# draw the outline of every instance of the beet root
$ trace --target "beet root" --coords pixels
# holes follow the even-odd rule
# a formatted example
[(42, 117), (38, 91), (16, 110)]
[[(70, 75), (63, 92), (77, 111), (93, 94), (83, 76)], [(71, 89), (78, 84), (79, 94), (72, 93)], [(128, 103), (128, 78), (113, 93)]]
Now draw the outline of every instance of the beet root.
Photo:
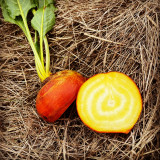
[(41, 88), (37, 96), (36, 103), (36, 108), (39, 115), (45, 120), (49, 122), (53, 122), (60, 118), (61, 116), (66, 110), (73, 102), (76, 99), (78, 91), (81, 86), (85, 81), (86, 80), (83, 76), (76, 72), (71, 70), (65, 70), (56, 73), (50, 77), (49, 76), (49, 81)]

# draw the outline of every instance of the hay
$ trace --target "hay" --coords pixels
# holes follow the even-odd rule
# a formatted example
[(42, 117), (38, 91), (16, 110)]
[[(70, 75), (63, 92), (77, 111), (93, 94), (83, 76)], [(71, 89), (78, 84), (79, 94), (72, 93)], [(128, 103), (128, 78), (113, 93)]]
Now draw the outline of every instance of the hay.
[(56, 24), (54, 28), (48, 36), (51, 54), (51, 69), (52, 73), (65, 69), (73, 69), (88, 77), (98, 73), (112, 71), (120, 71), (128, 75), (135, 80), (140, 89), (143, 99), (143, 110), (140, 118), (133, 129), (128, 135), (120, 134), (102, 134), (96, 133), (87, 128), (80, 120), (76, 112), (75, 103), (69, 107), (69, 108), (61, 118), (53, 124), (46, 123), (37, 115), (35, 107), (35, 101), (36, 95), (41, 85), (36, 73), (32, 51), (23, 33), (17, 26), (4, 22), (1, 13), (0, 17), (0, 95), (0, 159), (4, 160), (15, 159), (36, 159), (47, 160), (52, 159), (56, 160), (61, 159), (65, 160), (92, 159), (102, 159), (100, 160), (113, 159), (159, 159), (160, 151), (159, 136), (160, 138), (160, 97), (160, 58), (158, 54), (160, 50), (159, 41), (159, 36), (160, 6), (158, 6), (158, 0), (96, 0), (64, 0), (57, 0), (56, 5), (58, 9)]

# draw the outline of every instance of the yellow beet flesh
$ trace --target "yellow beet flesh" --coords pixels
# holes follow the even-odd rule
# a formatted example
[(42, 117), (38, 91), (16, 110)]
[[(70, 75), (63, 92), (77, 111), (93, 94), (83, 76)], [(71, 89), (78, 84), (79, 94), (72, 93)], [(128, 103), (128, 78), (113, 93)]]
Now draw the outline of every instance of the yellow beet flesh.
[(118, 72), (109, 72), (107, 73), (97, 74), (86, 81), (81, 87), (78, 94), (77, 99), (77, 110), (80, 117), (83, 122), (90, 128), (98, 132), (109, 133), (128, 133), (133, 127), (137, 121), (139, 117), (142, 110), (142, 100), (141, 95), (138, 88), (132, 79), (126, 75), (122, 73)]

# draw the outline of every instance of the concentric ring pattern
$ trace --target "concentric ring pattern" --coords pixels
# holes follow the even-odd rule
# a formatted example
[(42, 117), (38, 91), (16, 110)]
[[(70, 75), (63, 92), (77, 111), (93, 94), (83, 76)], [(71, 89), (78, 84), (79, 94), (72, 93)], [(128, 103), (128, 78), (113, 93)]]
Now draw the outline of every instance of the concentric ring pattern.
[(142, 108), (142, 100), (141, 95), (138, 88), (134, 82), (129, 77), (122, 73), (118, 72), (107, 72), (109, 73), (98, 74), (87, 80), (81, 87), (78, 94), (77, 101), (77, 110), (79, 115), (81, 119), (87, 126), (96, 131), (101, 132), (111, 133), (115, 132), (122, 133), (128, 133), (132, 129), (134, 125), (137, 121), (140, 115)]

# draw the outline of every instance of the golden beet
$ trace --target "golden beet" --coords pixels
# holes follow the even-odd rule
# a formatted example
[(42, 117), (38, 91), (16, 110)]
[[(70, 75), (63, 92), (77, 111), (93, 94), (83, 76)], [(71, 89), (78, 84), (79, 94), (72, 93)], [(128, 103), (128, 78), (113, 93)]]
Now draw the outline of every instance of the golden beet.
[(37, 111), (41, 117), (45, 120), (49, 122), (53, 122), (57, 120), (66, 110), (73, 102), (76, 99), (78, 91), (81, 85), (84, 83), (85, 79), (83, 76), (78, 73), (74, 71), (69, 70), (66, 70), (58, 72), (49, 78), (51, 79), (42, 87), (37, 96), (36, 103), (36, 107)]
[(90, 128), (98, 132), (109, 133), (128, 133), (133, 127), (137, 121), (140, 115), (142, 108), (142, 100), (141, 95), (138, 88), (131, 78), (124, 74), (119, 72), (109, 72), (107, 73), (97, 74), (86, 81), (81, 87), (78, 93), (77, 100), (77, 110), (80, 117), (83, 122)]

